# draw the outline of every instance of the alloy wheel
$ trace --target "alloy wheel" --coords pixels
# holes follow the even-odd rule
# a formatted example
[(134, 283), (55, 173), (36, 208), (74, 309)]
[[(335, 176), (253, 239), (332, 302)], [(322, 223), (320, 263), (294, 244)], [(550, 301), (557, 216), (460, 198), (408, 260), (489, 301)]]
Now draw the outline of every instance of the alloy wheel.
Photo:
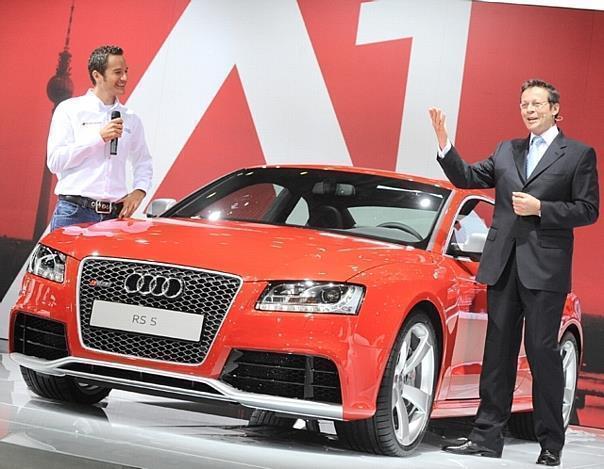
[(401, 445), (406, 446), (413, 444), (418, 437), (422, 434), (430, 415), (434, 386), (436, 359), (436, 353), (433, 334), (424, 323), (418, 322), (409, 329), (404, 338), (400, 349), (392, 383), (392, 422), (396, 438)]
[(560, 347), (560, 352), (562, 357), (562, 361), (564, 377), (564, 389), (562, 413), (565, 427), (569, 424), (572, 409), (576, 393), (578, 353), (577, 346), (574, 340), (567, 339), (563, 341)]

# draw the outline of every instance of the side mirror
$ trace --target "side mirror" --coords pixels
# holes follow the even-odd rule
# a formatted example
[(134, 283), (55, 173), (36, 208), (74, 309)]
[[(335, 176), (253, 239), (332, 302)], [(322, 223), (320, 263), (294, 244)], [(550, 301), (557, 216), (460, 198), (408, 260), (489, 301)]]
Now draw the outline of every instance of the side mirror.
[(175, 199), (167, 198), (163, 198), (159, 199), (154, 199), (145, 210), (146, 217), (153, 218), (157, 217), (166, 211), (174, 205), (175, 205), (176, 201)]
[(465, 243), (451, 243), (448, 252), (455, 257), (464, 257), (476, 262), (480, 261), (481, 255), (482, 254), (487, 237), (487, 233), (480, 232), (478, 233), (470, 233), (469, 237)]
[(471, 233), (468, 240), (460, 246), (463, 252), (469, 254), (482, 254), (487, 237), (487, 233), (479, 232), (481, 233)]

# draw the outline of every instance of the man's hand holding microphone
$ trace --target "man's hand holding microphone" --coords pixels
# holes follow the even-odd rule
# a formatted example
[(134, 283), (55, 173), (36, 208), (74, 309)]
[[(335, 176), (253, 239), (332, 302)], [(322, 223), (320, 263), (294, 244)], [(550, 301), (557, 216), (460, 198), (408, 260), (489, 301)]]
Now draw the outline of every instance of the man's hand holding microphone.
[(117, 155), (117, 148), (118, 138), (122, 137), (123, 129), (123, 120), (119, 111), (113, 111), (111, 114), (111, 120), (100, 130), (100, 134), (104, 142), (108, 142), (111, 141), (110, 146), (110, 155)]

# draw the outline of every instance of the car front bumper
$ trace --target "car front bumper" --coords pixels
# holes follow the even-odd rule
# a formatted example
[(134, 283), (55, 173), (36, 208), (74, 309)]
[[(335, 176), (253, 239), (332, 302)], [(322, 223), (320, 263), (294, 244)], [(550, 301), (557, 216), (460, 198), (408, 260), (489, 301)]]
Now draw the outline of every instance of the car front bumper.
[(244, 406), (300, 416), (338, 420), (343, 420), (343, 410), (341, 405), (337, 405), (240, 391), (225, 383), (215, 379), (163, 371), (159, 373), (150, 369), (109, 362), (71, 357), (67, 357), (55, 360), (47, 360), (12, 352), (9, 357), (18, 364), (41, 373), (56, 376), (70, 376), (81, 379), (89, 380), (108, 387), (117, 386), (138, 390), (142, 392), (146, 390), (172, 394), (176, 397), (200, 399), (209, 399), (239, 403)]

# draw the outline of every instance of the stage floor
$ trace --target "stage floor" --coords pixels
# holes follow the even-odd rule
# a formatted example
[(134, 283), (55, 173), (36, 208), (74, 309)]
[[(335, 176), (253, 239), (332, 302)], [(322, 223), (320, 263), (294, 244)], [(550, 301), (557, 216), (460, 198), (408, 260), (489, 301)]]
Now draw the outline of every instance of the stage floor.
[[(456, 421), (434, 423), (416, 452), (408, 458), (380, 457), (348, 450), (340, 446), (329, 422), (321, 422), (321, 434), (299, 429), (277, 430), (266, 427), (247, 427), (246, 410), (235, 405), (228, 409), (229, 417), (215, 415), (216, 407), (114, 390), (99, 406), (79, 407), (40, 399), (28, 391), (17, 366), (2, 352), (0, 366), (0, 469), (133, 468), (305, 468), (424, 468), (429, 469), (450, 468), (463, 469), (484, 468), (536, 468), (535, 461), (540, 449), (536, 443), (507, 438), (502, 460), (457, 456), (439, 451), (446, 438), (456, 438), (466, 431), (467, 423)], [(577, 427), (568, 429), (562, 468), (604, 468), (604, 431)]]

